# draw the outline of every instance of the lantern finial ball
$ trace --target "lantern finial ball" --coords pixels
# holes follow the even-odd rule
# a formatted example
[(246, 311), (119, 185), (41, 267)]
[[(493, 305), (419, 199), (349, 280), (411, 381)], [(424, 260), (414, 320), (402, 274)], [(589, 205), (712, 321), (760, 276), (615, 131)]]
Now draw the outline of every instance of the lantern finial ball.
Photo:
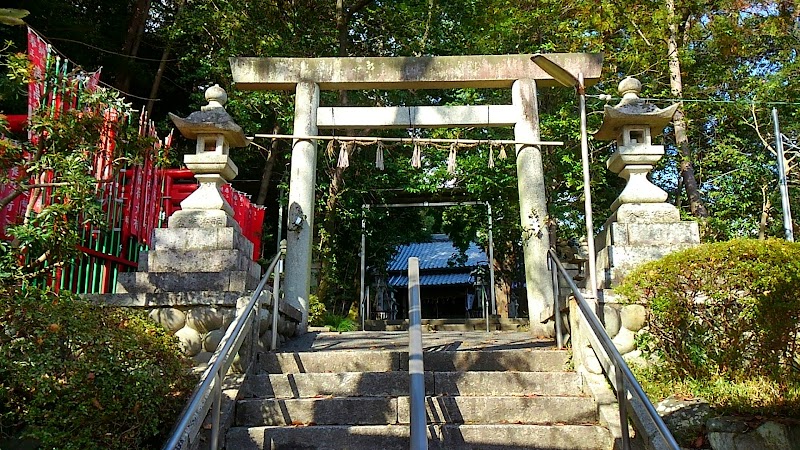
[(641, 82), (637, 79), (632, 77), (626, 77), (619, 83), (618, 87), (618, 91), (623, 98), (638, 98), (638, 94), (641, 92), (642, 86)]
[(226, 91), (217, 84), (215, 84), (208, 88), (205, 93), (205, 99), (209, 102), (208, 107), (222, 107), (226, 103), (228, 98)]

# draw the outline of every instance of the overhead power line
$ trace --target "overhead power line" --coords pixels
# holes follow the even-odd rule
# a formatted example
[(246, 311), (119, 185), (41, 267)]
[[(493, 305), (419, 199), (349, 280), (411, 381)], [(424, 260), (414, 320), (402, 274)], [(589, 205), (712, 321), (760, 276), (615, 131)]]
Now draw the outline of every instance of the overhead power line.
[[(674, 103), (678, 102), (699, 103), (735, 104), (752, 105), (763, 105), (768, 106), (777, 105), (800, 106), (800, 102), (780, 101), (770, 101), (748, 100), (742, 99), (736, 100), (714, 99), (671, 98), (640, 97), (641, 100), (656, 102), (669, 102)], [(621, 97), (616, 97), (604, 94), (587, 95), (587, 97), (593, 98), (606, 101), (617, 101), (621, 100)]]
[[(77, 63), (70, 58), (56, 47), (50, 43), (51, 39), (46, 36), (34, 28), (29, 26), (34, 32), (48, 43), (50, 50), (58, 54), (62, 58), (71, 64), (76, 67), (82, 68), (84, 66)], [(110, 89), (120, 92), (126, 96), (142, 100), (162, 101), (158, 98), (151, 98), (139, 96), (125, 92), (107, 83), (102, 80), (98, 80), (98, 83)]]
[[(69, 39), (65, 38), (47, 38), (48, 40), (53, 41), (59, 41), (75, 43), (83, 45), (87, 47), (92, 48), (105, 53), (121, 56), (130, 59), (160, 62), (162, 58), (151, 58), (128, 55), (118, 52), (101, 48), (78, 40)], [(165, 61), (178, 61), (174, 58), (172, 59), (168, 59)], [(37, 33), (42, 34), (37, 31)]]

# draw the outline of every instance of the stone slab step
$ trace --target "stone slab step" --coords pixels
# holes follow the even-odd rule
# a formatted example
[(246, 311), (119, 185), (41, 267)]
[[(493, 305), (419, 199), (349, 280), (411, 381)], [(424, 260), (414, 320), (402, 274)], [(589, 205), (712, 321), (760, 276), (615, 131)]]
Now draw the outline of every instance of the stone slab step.
[[(409, 376), (407, 372), (397, 371), (387, 372), (362, 372), (316, 373), (263, 374), (249, 376), (243, 387), (242, 398), (310, 398), (323, 396), (346, 397), (395, 397), (409, 394)], [(425, 384), (428, 396), (433, 394), (434, 378), (433, 372), (426, 372), (425, 377)]]
[[(423, 332), (438, 331), (464, 331), (468, 332), (477, 331), (486, 331), (486, 326), (485, 319), (422, 319), (421, 323)], [(527, 318), (505, 318), (491, 317), (489, 321), (489, 329), (495, 331), (518, 331), (528, 326), (529, 322)], [(404, 320), (365, 320), (365, 329), (373, 331), (408, 331), (408, 319)]]
[(465, 396), (502, 396), (525, 395), (560, 396), (573, 396), (582, 393), (582, 383), (580, 375), (575, 372), (507, 372), (487, 371), (483, 372), (434, 372), (434, 395)]
[(352, 351), (306, 352), (261, 353), (257, 356), (256, 373), (286, 374), (291, 373), (378, 372), (397, 371), (400, 367), (400, 352), (393, 352), (377, 350), (356, 350)]
[[(362, 350), (358, 351), (328, 351), (306, 352), (265, 353), (259, 355), (256, 373), (302, 373), (325, 372), (382, 372), (398, 370), (408, 371), (408, 356), (406, 352), (374, 350)], [(423, 353), (425, 371), (455, 372), (460, 371), (506, 371), (529, 372), (561, 372), (566, 370), (569, 357), (567, 351), (544, 349), (517, 349), (519, 350), (473, 351), (432, 351)]]
[[(309, 398), (321, 396), (334, 396), (338, 397), (355, 396), (378, 397), (404, 396), (409, 394), (409, 377), (407, 372), (401, 371), (386, 372), (299, 373), (289, 374), (261, 374), (248, 377), (242, 390), (242, 398)], [(575, 395), (583, 391), (580, 376), (573, 372), (425, 372), (426, 395), (473, 396), (503, 396), (526, 395), (562, 396)]]
[[(569, 357), (568, 351), (543, 349), (539, 350), (525, 349), (520, 350), (470, 351), (440, 351), (424, 352), (423, 357), (425, 371), (444, 371), (448, 372), (461, 371), (507, 371), (530, 372), (557, 372), (566, 370)], [(404, 352), (400, 359), (401, 365), (400, 370), (408, 370), (408, 356)]]
[(225, 272), (186, 272), (182, 273), (168, 272), (128, 272), (119, 274), (117, 282), (117, 293), (146, 293), (192, 291), (221, 291), (242, 293), (249, 289), (254, 289), (260, 280), (246, 271), (227, 271)]
[[(241, 426), (322, 425), (361, 425), (404, 424), (409, 422), (409, 397), (322, 397), (302, 399), (266, 399), (240, 400), (237, 406), (236, 425)], [(596, 422), (596, 407), (592, 398), (584, 397), (489, 397), (435, 396), (425, 398), (428, 423), (497, 423), (544, 424), (557, 423), (583, 424)]]
[[(431, 424), (461, 423), (476, 424), (499, 424), (503, 423), (522, 424), (551, 424), (555, 423), (574, 424), (592, 424), (597, 422), (597, 410), (593, 399), (586, 397), (549, 397), (537, 396), (529, 397), (511, 396), (478, 397), (456, 396), (435, 396), (425, 398), (427, 422)], [(398, 397), (398, 423), (409, 423), (410, 411), (410, 397)]]
[(393, 424), (397, 423), (397, 398), (387, 397), (341, 397), (337, 398), (285, 399), (264, 399), (240, 400), (237, 405), (236, 422), (237, 426), (263, 426), (310, 425), (318, 424), (323, 425), (370, 425)]
[[(494, 425), (432, 425), (427, 427), (430, 450), (581, 450), (604, 450), (612, 448), (613, 441), (608, 430), (596, 425), (532, 425), (498, 424)], [(291, 449), (344, 450), (368, 449), (405, 450), (409, 449), (409, 427), (404, 425), (387, 426), (330, 426), (233, 428), (227, 433), (226, 448), (240, 450), (260, 450), (264, 449), (285, 450)]]

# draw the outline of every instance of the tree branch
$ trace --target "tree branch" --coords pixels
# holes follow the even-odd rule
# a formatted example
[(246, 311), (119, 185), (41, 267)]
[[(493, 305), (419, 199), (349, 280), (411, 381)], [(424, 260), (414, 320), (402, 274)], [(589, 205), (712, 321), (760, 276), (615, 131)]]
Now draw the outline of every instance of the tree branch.
[(750, 108), (751, 112), (754, 122), (751, 124), (745, 121), (748, 125), (752, 127), (756, 132), (763, 145), (775, 156), (777, 156), (777, 152), (769, 143), (764, 137), (761, 133), (756, 112), (755, 103), (751, 103)]
[(360, 1), (351, 7), (347, 9), (347, 15), (348, 19), (370, 4), (374, 0), (360, 0)]

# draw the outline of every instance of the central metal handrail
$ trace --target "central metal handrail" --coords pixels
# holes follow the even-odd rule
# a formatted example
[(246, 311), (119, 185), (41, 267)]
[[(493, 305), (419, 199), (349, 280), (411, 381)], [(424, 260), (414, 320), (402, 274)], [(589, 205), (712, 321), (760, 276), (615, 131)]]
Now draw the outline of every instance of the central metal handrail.
[[(591, 331), (590, 341), (596, 350), (597, 345), (601, 346), (611, 361), (615, 374), (615, 380), (623, 442), (623, 448), (627, 450), (631, 448), (627, 414), (627, 392), (638, 399), (644, 406), (647, 414), (656, 426), (657, 430), (668, 446), (675, 450), (680, 449), (675, 439), (636, 379), (596, 315), (585, 299), (567, 271), (559, 260), (555, 252), (552, 248), (547, 252), (553, 273), (554, 290), (557, 290), (557, 270), (573, 292), (581, 315)], [(558, 297), (556, 294), (555, 303), (555, 323), (560, 324), (560, 311)], [(559, 327), (556, 333), (561, 333)]]
[(410, 380), (409, 384), (410, 406), (410, 450), (427, 450), (428, 446), (426, 428), (424, 370), (421, 323), (421, 304), (419, 278), (419, 258), (411, 257), (408, 262), (409, 323), (409, 372)]
[(222, 399), (222, 381), (233, 363), (235, 357), (249, 333), (252, 340), (251, 345), (253, 353), (258, 335), (261, 304), (261, 295), (271, 275), (274, 276), (274, 288), (271, 294), (273, 303), (272, 344), (274, 350), (277, 334), (276, 322), (278, 311), (279, 278), (282, 271), (282, 261), (285, 255), (285, 240), (280, 251), (273, 259), (246, 306), (240, 311), (228, 327), (224, 336), (220, 342), (181, 416), (171, 433), (169, 440), (161, 449), (166, 450), (180, 450), (189, 448), (198, 438), (204, 420), (211, 408), (212, 415), (210, 450), (218, 449), (220, 429), (220, 410)]

